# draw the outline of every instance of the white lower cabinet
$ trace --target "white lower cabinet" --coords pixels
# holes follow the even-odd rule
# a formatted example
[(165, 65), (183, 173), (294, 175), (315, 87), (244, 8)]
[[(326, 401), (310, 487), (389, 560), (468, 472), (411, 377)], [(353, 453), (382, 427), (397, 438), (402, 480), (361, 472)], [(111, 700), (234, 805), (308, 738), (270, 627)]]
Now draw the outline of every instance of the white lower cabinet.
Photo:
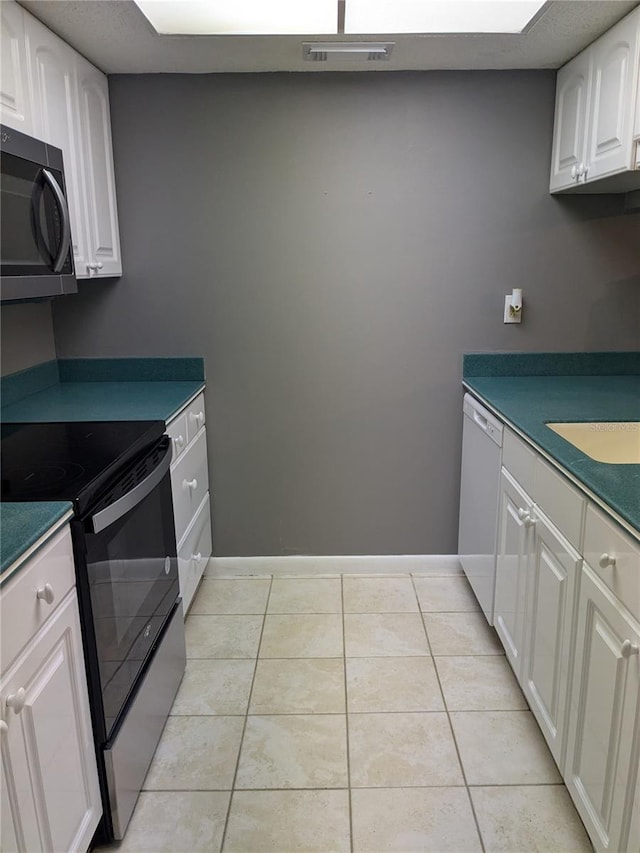
[(640, 625), (624, 608), (586, 562), (582, 569), (577, 628), (575, 671), (571, 699), (568, 747), (564, 780), (597, 850), (636, 853), (640, 846), (640, 833), (636, 793), (640, 748)]
[(521, 680), (522, 688), (557, 764), (561, 766), (565, 741), (565, 715), (570, 666), (571, 634), (576, 582), (582, 559), (566, 539), (540, 511), (535, 511), (535, 533), (532, 550), (528, 564), (528, 584), (525, 620), (526, 632), (524, 664)]
[(530, 540), (533, 533), (531, 499), (503, 466), (501, 474), (499, 524), (494, 615), (494, 627), (503, 644), (507, 658), (517, 676), (521, 678), (524, 642), (526, 589), (528, 576), (527, 565), (531, 549)]
[[(87, 851), (102, 812), (89, 709), (76, 591), (73, 586), (58, 603), (54, 598), (50, 604), (38, 599), (38, 605), (49, 608), (40, 628), (3, 672), (0, 682), (2, 721), (1, 743), (2, 759), (2, 815), (1, 848), (5, 851)], [(25, 586), (35, 601), (39, 589), (33, 583), (35, 575), (27, 565), (2, 590), (2, 604), (23, 599)], [(67, 528), (55, 539), (71, 552), (70, 536)], [(33, 557), (31, 563), (46, 571), (48, 553)], [(58, 582), (52, 564), (49, 588), (55, 590)], [(14, 592), (21, 587), (18, 597)]]
[(167, 432), (173, 441), (173, 459), (171, 467), (171, 477), (176, 543), (177, 541), (180, 591), (185, 616), (192, 601), (212, 552), (211, 521), (205, 419), (204, 395), (200, 394), (167, 423)]
[(640, 545), (537, 453), (506, 428), (502, 461), (515, 467), (526, 482), (531, 495), (506, 468), (502, 467), (494, 624), (510, 662), (596, 850), (612, 853), (639, 853), (640, 844)]

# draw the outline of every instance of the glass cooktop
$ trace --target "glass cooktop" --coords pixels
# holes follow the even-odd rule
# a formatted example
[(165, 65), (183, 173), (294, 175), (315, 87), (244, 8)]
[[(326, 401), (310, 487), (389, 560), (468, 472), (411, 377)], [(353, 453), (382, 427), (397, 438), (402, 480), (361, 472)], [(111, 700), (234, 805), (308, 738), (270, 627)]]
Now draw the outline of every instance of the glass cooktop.
[(141, 453), (155, 443), (165, 432), (164, 421), (112, 421), (106, 422), (32, 423), (2, 424), (0, 449), (1, 501), (69, 500), (86, 505), (97, 495), (104, 485)]

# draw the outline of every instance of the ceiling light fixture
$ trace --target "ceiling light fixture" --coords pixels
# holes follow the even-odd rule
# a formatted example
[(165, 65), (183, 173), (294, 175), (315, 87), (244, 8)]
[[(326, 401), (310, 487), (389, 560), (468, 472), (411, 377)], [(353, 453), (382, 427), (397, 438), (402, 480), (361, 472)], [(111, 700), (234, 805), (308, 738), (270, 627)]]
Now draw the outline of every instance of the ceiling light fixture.
[(448, 33), (452, 34), (473, 33), (522, 33), (544, 6), (547, 0), (346, 0), (345, 34), (368, 33), (420, 33), (425, 34)]
[(325, 33), (332, 34), (336, 32), (337, 20), (337, 0), (250, 0), (134, 0), (159, 35), (275, 35)]
[(303, 60), (308, 61), (326, 61), (331, 58), (347, 60), (372, 61), (388, 60), (395, 44), (390, 42), (308, 42), (303, 44)]

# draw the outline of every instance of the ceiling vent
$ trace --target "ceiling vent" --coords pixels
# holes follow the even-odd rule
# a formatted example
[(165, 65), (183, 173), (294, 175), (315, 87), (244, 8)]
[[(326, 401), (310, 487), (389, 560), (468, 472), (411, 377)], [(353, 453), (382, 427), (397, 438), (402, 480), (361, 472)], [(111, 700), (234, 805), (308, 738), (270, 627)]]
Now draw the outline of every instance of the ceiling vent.
[(303, 60), (312, 62), (325, 61), (330, 59), (364, 61), (388, 61), (395, 44), (391, 42), (314, 42), (312, 43), (303, 43)]

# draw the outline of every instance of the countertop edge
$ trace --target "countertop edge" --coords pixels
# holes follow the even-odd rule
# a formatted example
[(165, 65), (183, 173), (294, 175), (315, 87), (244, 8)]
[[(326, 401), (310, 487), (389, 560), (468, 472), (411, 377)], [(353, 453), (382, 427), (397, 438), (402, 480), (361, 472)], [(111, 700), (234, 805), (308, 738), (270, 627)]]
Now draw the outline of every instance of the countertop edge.
[(582, 481), (574, 474), (567, 469), (556, 459), (546, 451), (517, 426), (501, 411), (463, 378), (462, 385), (467, 391), (479, 400), (482, 404), (538, 453), (565, 477), (577, 487), (592, 501), (620, 526), (635, 539), (640, 542), (640, 532), (627, 520), (622, 517), (602, 498), (596, 494)]
[(52, 525), (30, 545), (11, 563), (0, 574), (0, 588), (23, 566), (21, 565), (30, 558), (46, 544), (52, 536), (65, 526), (74, 515), (73, 509), (71, 506)]

